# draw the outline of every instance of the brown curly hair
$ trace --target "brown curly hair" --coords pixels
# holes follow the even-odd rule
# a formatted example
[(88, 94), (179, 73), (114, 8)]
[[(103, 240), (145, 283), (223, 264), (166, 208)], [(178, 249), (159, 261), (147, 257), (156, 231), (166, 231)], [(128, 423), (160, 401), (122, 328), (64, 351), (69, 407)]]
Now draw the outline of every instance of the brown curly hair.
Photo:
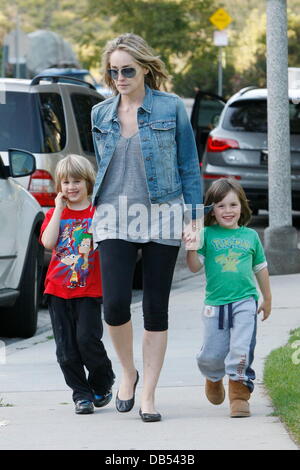
[[(245, 226), (250, 222), (252, 213), (251, 209), (250, 209), (246, 195), (241, 185), (235, 179), (231, 178), (220, 178), (212, 183), (212, 184), (208, 189), (205, 196), (205, 207), (220, 202), (231, 191), (235, 192), (241, 204), (241, 215), (238, 222), (238, 226)], [(204, 225), (207, 226), (214, 225), (216, 222), (215, 217), (212, 210), (209, 213), (205, 215), (204, 221)]]

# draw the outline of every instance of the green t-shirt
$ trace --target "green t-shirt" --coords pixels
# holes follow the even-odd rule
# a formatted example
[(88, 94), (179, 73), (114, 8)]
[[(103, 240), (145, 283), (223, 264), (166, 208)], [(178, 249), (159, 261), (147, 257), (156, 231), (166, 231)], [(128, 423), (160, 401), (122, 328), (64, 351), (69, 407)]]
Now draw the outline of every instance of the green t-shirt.
[(253, 296), (258, 300), (258, 294), (253, 269), (259, 265), (266, 262), (264, 251), (258, 235), (255, 230), (243, 226), (236, 229), (230, 229), (224, 228), (218, 225), (213, 225), (204, 228), (203, 239), (203, 245), (198, 251), (199, 254), (204, 256), (204, 262), (206, 277), (206, 294), (205, 303), (208, 305), (221, 305), (233, 302)]

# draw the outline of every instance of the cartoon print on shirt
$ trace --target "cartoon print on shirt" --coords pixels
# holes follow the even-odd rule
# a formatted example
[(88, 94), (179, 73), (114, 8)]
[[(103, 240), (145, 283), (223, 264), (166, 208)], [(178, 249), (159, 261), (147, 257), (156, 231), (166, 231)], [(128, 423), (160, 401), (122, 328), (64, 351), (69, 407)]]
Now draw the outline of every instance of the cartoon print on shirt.
[(57, 273), (60, 277), (64, 273), (65, 275), (63, 284), (68, 288), (85, 287), (91, 266), (90, 267), (89, 258), (92, 248), (92, 236), (89, 232), (88, 220), (75, 221), (63, 220), (61, 222), (61, 233), (59, 237), (58, 244), (56, 251), (56, 255), (60, 261), (59, 269)]
[(88, 268), (89, 267), (88, 260), (89, 254), (91, 250), (92, 239), (92, 235), (91, 234), (82, 232), (78, 238), (77, 236), (77, 241), (78, 245), (76, 245), (78, 249), (78, 251), (81, 256), (80, 260), (81, 262), (79, 267), (80, 277), (79, 283), (79, 287), (85, 287), (89, 271)]
[(71, 240), (70, 239), (70, 224), (67, 224), (64, 228), (64, 229), (61, 235), (61, 239), (62, 243), (68, 242), (67, 243), (67, 245), (70, 245)]
[(66, 287), (68, 287), (73, 288), (78, 286), (78, 274), (76, 270), (76, 266), (78, 261), (81, 255), (69, 254), (60, 259), (62, 263), (70, 267), (71, 270), (70, 285)]
[(215, 259), (217, 263), (221, 264), (222, 268), (222, 272), (229, 272), (227, 271), (233, 272), (238, 272), (237, 265), (240, 261), (238, 258), (242, 255), (242, 253), (238, 253), (233, 251), (234, 250), (229, 249), (227, 254), (218, 255)]

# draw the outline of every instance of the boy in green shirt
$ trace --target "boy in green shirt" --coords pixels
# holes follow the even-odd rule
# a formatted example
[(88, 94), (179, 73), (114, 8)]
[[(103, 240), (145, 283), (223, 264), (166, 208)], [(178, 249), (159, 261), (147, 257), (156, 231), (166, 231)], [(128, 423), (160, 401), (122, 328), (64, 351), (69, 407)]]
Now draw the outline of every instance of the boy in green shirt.
[[(197, 359), (199, 368), (206, 377), (206, 396), (212, 404), (219, 404), (224, 401), (225, 393), (222, 379), (226, 373), (229, 377), (229, 397), (231, 408), (231, 417), (245, 417), (250, 416), (248, 400), (254, 387), (255, 371), (250, 367), (253, 361), (256, 338), (256, 327), (257, 313), (263, 312), (263, 320), (267, 319), (271, 312), (271, 293), (267, 265), (262, 245), (256, 232), (245, 226), (250, 220), (251, 214), (245, 194), (239, 183), (230, 178), (221, 178), (213, 183), (206, 194), (206, 205), (213, 205), (213, 211), (205, 216), (205, 227), (202, 233), (202, 247), (197, 251), (191, 248), (187, 253), (187, 262), (191, 272), (198, 272), (204, 264), (207, 282), (203, 315), (204, 327), (204, 343)], [(256, 287), (255, 276), (264, 299), (258, 310), (257, 308), (258, 294)]]

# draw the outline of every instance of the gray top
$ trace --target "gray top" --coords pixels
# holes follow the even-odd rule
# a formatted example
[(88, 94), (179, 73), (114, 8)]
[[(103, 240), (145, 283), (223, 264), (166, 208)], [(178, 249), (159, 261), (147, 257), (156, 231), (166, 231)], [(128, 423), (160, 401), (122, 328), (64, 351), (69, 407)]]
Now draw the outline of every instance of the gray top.
[(145, 243), (151, 241), (164, 244), (179, 246), (181, 242), (184, 205), (182, 196), (163, 204), (151, 204), (146, 179), (144, 163), (140, 145), (139, 132), (129, 138), (120, 137), (104, 178), (99, 195), (99, 204), (95, 212), (92, 226), (94, 239), (96, 243), (108, 238), (113, 239), (121, 239), (133, 242)]

